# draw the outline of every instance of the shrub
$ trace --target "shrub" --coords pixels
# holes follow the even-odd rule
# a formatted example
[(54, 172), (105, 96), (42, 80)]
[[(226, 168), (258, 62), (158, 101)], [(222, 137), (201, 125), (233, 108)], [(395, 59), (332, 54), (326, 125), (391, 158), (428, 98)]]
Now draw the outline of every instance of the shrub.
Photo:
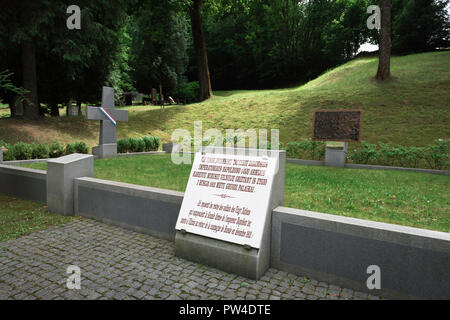
[(89, 150), (88, 146), (83, 142), (78, 142), (74, 143), (74, 148), (76, 153), (88, 154)]
[(348, 157), (356, 163), (365, 164), (366, 164), (370, 161), (376, 159), (378, 154), (375, 144), (370, 144), (364, 141), (361, 141), (361, 147), (354, 150), (352, 154)]
[(59, 141), (54, 141), (49, 147), (49, 156), (52, 158), (56, 158), (62, 156), (64, 153), (64, 149), (63, 145), (58, 142)]
[(145, 142), (140, 138), (128, 138), (129, 148), (129, 152), (143, 152), (145, 149)]
[(160, 143), (160, 138), (156, 136), (153, 136), (153, 142), (152, 151), (157, 151), (159, 149)]
[(379, 149), (376, 156), (377, 163), (383, 165), (393, 165), (394, 161), (396, 157), (395, 152), (389, 144), (381, 143), (381, 141), (378, 145)]
[(65, 147), (65, 155), (70, 155), (68, 154), (76, 153), (75, 143), (67, 143)]
[(49, 147), (43, 144), (39, 144), (35, 145), (33, 143), (32, 148), (32, 158), (35, 159), (44, 159), (49, 158), (50, 151)]
[(117, 142), (117, 152), (120, 153), (127, 153), (129, 151), (130, 147), (130, 145), (128, 139), (119, 139)]
[(186, 101), (186, 103), (191, 103), (199, 101), (198, 97), (199, 95), (199, 84), (200, 83), (198, 81), (183, 83), (173, 92), (173, 96), (183, 101)]
[(406, 160), (407, 162), (407, 166), (410, 167), (416, 168), (420, 162), (420, 161), (424, 159), (426, 149), (422, 147), (410, 147), (407, 156)]
[(31, 145), (21, 142), (20, 142), (12, 146), (12, 151), (16, 160), (27, 160), (32, 158), (33, 150)]
[(0, 148), (4, 147), (3, 148), (3, 160), (6, 161), (11, 161), (15, 160), (15, 158), (13, 146), (10, 145), (4, 142), (0, 141)]
[(160, 139), (156, 136), (145, 136), (141, 138), (144, 141), (145, 145), (145, 151), (157, 151), (159, 147), (160, 143)]
[(313, 160), (317, 159), (319, 160), (323, 158), (325, 153), (325, 143), (322, 141), (315, 141), (309, 138), (307, 139), (302, 139), (301, 142), (289, 142), (286, 149), (287, 157), (292, 158), (301, 158), (305, 159), (308, 158)]
[(424, 157), (426, 161), (432, 169), (437, 169), (439, 170), (445, 168), (443, 167), (448, 167), (449, 163), (450, 139), (435, 139), (435, 144), (429, 145), (426, 149), (424, 153)]

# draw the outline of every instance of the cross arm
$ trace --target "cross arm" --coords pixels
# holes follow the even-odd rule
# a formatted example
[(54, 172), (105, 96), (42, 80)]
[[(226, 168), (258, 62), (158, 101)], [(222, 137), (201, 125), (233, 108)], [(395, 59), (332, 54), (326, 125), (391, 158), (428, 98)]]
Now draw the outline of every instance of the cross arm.
[[(88, 106), (87, 105), (85, 115), (86, 113), (86, 119), (91, 120), (110, 120), (100, 111), (99, 107), (96, 107)], [(128, 111), (126, 110), (121, 110), (110, 108), (105, 108), (106, 111), (117, 121), (122, 121), (127, 122), (128, 120)]]

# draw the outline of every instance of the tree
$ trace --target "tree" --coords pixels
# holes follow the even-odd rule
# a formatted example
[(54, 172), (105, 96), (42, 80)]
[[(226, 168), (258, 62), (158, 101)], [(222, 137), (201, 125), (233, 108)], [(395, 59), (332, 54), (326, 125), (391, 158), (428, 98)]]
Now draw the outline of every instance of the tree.
[(392, 0), (380, 0), (381, 18), (380, 42), (379, 45), (379, 63), (377, 72), (376, 77), (377, 80), (384, 81), (390, 78), (390, 67), (391, 45), (391, 12)]
[(141, 7), (134, 15), (130, 22), (128, 27), (131, 39), (129, 64), (131, 69), (131, 76), (137, 90), (144, 93), (151, 93), (152, 88), (158, 88), (161, 84), (165, 94), (169, 94), (173, 91), (176, 91), (185, 81), (185, 74), (188, 62), (187, 45), (190, 40), (189, 35), (189, 20), (185, 8), (175, 2), (168, 0), (148, 0), (141, 3)]
[(393, 0), (392, 5), (392, 52), (399, 54), (405, 54), (436, 50), (438, 48), (446, 48), (450, 46), (450, 26), (448, 13), (446, 9), (450, 2), (449, 0), (417, 0), (413, 1), (407, 0)]
[(199, 100), (206, 100), (212, 96), (212, 92), (208, 62), (205, 40), (202, 27), (202, 15), (201, 13), (203, 0), (194, 0), (189, 10), (191, 22), (192, 33), (196, 58), (197, 62), (199, 82), (200, 92)]

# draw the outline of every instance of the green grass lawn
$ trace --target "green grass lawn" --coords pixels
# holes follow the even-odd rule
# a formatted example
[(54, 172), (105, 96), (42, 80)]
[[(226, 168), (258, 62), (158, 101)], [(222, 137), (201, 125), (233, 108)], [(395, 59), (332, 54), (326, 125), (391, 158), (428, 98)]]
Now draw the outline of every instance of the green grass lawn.
[[(308, 166), (287, 163), (286, 170), (285, 197), (285, 206), (307, 210), (372, 220), (441, 231), (450, 232), (450, 198), (448, 192), (450, 188), (450, 177), (446, 176), (411, 172), (346, 169)], [(131, 157), (120, 157), (112, 159), (95, 159), (94, 175), (98, 178), (180, 191), (184, 191), (188, 181), (191, 165), (174, 165), (170, 159), (170, 155), (146, 155)], [(39, 169), (45, 169), (45, 163), (38, 163), (27, 166)]]
[[(118, 124), (118, 138), (135, 137), (151, 134), (159, 136), (163, 143), (169, 142), (174, 129), (179, 128), (186, 129), (193, 133), (194, 121), (202, 120), (204, 132), (211, 127), (219, 129), (280, 128), (280, 142), (298, 141), (311, 136), (313, 111), (320, 109), (347, 108), (359, 108), (363, 110), (362, 139), (372, 143), (386, 142), (408, 146), (425, 146), (440, 138), (450, 138), (450, 114), (448, 110), (450, 103), (450, 51), (392, 57), (391, 63), (392, 80), (381, 83), (374, 80), (378, 62), (378, 58), (360, 58), (329, 71), (316, 79), (302, 86), (294, 88), (271, 90), (216, 91), (211, 99), (200, 103), (183, 106), (173, 106), (162, 109), (157, 106), (129, 107), (129, 122)], [(38, 121), (26, 122), (20, 119), (0, 118), (0, 139), (11, 144), (19, 141), (28, 142), (51, 143), (56, 139), (64, 143), (84, 140), (91, 147), (98, 143), (99, 125), (98, 121), (89, 121), (82, 118), (56, 118), (46, 117)], [(348, 146), (351, 151), (357, 144), (353, 143)]]
[(55, 225), (62, 224), (78, 218), (75, 217), (69, 217), (51, 213), (47, 211), (46, 207), (42, 204), (30, 201), (22, 200), (17, 199), (0, 193), (0, 242), (12, 239), (37, 231), (42, 230)]

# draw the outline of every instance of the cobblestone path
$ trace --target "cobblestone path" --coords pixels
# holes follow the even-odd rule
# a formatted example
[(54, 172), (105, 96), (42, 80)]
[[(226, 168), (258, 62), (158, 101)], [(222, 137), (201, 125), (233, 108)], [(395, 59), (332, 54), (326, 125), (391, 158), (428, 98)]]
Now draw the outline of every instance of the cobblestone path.
[[(108, 225), (88, 219), (82, 219), (13, 240), (0, 243), (0, 299), (232, 299), (380, 299), (377, 297), (277, 270), (271, 268), (258, 282), (182, 259), (174, 256), (174, 243), (139, 233)], [(69, 265), (77, 265), (81, 271), (81, 290), (69, 290), (66, 285), (69, 276), (66, 272)]]

